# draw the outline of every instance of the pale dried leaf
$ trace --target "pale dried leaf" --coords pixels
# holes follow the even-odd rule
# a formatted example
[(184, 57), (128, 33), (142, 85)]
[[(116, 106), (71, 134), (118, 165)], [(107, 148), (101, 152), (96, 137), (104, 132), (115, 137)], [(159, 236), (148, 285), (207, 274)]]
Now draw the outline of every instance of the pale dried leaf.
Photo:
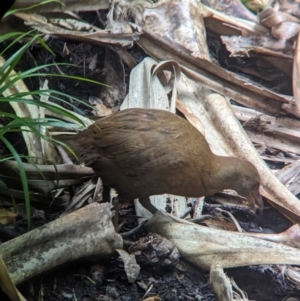
[(233, 105), (231, 106), (235, 114), (238, 119), (243, 122), (243, 126), (252, 142), (258, 143), (259, 145), (263, 144), (275, 149), (296, 154), (300, 154), (300, 121), (298, 120), (287, 117), (275, 117), (265, 114), (263, 114), (258, 111), (251, 109)]
[(140, 266), (136, 263), (135, 255), (128, 254), (126, 251), (119, 249), (115, 250), (119, 253), (124, 263), (124, 266), (125, 270), (128, 280), (130, 283), (134, 283), (139, 274), (140, 270)]
[(299, 83), (300, 77), (300, 33), (299, 33), (297, 38), (297, 42), (296, 46), (294, 59), (293, 64), (293, 80), (292, 85), (293, 83), (293, 89), (294, 99), (297, 106), (298, 110), (300, 110), (300, 87)]
[(230, 281), (224, 272), (223, 268), (218, 265), (214, 265), (210, 270), (209, 277), (209, 281), (213, 291), (219, 301), (232, 301), (233, 299), (233, 293)]
[[(22, 134), (27, 147), (28, 155), (36, 163), (43, 163), (41, 159), (37, 158), (43, 158), (41, 143), (41, 137), (35, 134), (30, 131), (26, 131), (27, 127), (24, 127), (25, 131), (22, 131)], [(22, 118), (25, 117), (35, 118), (39, 118), (39, 110), (37, 106), (20, 102), (10, 102), (10, 104), (14, 110), (17, 116)], [(24, 82), (19, 80), (7, 89), (3, 92), (3, 96), (6, 97), (18, 93), (27, 93), (29, 92)], [(10, 74), (10, 81), (17, 75), (13, 69)], [(0, 65), (3, 66), (5, 62), (4, 58), (0, 56)], [(29, 95), (23, 97), (32, 100), (34, 99)], [(6, 82), (2, 83), (5, 84)]]
[(92, 180), (94, 179), (90, 179), (77, 193), (76, 192), (72, 199), (70, 203), (65, 210), (65, 212), (61, 215), (63, 216), (68, 213), (73, 211), (81, 207), (84, 203), (86, 201), (93, 195), (96, 185), (95, 181)]
[[(203, 52), (203, 48), (207, 49), (207, 45), (204, 33), (205, 31), (202, 15), (203, 6), (196, 1), (192, 0), (193, 1), (161, 1), (155, 5), (155, 9), (151, 8), (145, 10), (143, 23), (139, 25), (155, 34), (157, 34), (164, 38), (167, 37), (173, 40), (174, 38), (183, 46), (190, 51), (190, 55), (194, 57), (200, 57), (204, 59), (209, 59), (208, 51)], [(174, 19), (169, 17), (176, 13), (181, 22), (174, 22)]]
[(299, 289), (300, 287), (300, 268), (296, 267), (289, 266), (287, 267), (286, 268), (284, 274), (288, 279), (290, 281)]
[(154, 297), (150, 297), (148, 298), (142, 300), (144, 301), (158, 301), (163, 300), (161, 298), (157, 296), (152, 296)]
[(288, 40), (296, 35), (300, 29), (300, 20), (294, 16), (291, 15), (284, 12), (281, 12), (276, 9), (268, 6), (265, 10), (258, 14), (260, 23), (261, 24), (270, 28), (271, 28), (271, 32), (273, 36), (277, 39), (284, 41), (284, 40)]
[(94, 71), (96, 69), (97, 61), (97, 56), (99, 55), (95, 54), (90, 60), (90, 62), (88, 66), (91, 71)]
[(17, 216), (18, 215), (14, 213), (3, 208), (1, 208), (0, 211), (0, 224), (4, 225), (9, 224), (15, 222)]
[(215, 10), (223, 13), (230, 16), (239, 17), (239, 18), (251, 21), (256, 22), (256, 16), (246, 8), (242, 2), (238, 0), (231, 0), (229, 6), (226, 2), (217, 0), (203, 0), (202, 3), (206, 5), (207, 5)]
[(95, 103), (93, 104), (95, 108), (92, 112), (95, 116), (99, 117), (103, 117), (106, 116), (111, 115), (113, 111), (112, 110), (112, 109), (105, 106), (104, 104)]
[[(285, 40), (278, 40), (273, 38), (269, 36), (259, 36), (249, 35), (247, 36), (221, 36), (221, 39), (226, 48), (231, 54), (232, 57), (239, 57), (237, 56), (245, 57), (249, 57), (251, 51), (256, 52), (263, 55), (267, 55), (288, 59), (293, 59), (294, 48), (286, 44)], [(282, 52), (279, 51), (282, 50)]]
[(224, 268), (253, 265), (278, 264), (291, 264), (300, 265), (300, 250), (281, 244), (263, 240), (263, 239), (247, 236), (242, 233), (212, 229), (207, 227), (201, 226), (179, 219), (159, 210), (148, 222), (146, 225), (148, 231), (160, 234), (175, 244), (178, 249), (181, 256), (201, 268), (206, 270), (210, 270), (212, 266), (217, 264)]

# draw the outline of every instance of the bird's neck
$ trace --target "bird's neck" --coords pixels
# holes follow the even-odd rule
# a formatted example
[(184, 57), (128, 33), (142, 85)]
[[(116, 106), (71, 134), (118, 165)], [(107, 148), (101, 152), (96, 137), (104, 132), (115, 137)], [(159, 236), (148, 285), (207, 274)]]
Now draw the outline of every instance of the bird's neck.
[(213, 160), (211, 160), (211, 166), (206, 177), (204, 179), (204, 183), (207, 190), (209, 196), (213, 194), (221, 191), (225, 189), (231, 189), (235, 190), (236, 176), (237, 178), (239, 168), (239, 164), (237, 164), (236, 158), (232, 157), (215, 156)]

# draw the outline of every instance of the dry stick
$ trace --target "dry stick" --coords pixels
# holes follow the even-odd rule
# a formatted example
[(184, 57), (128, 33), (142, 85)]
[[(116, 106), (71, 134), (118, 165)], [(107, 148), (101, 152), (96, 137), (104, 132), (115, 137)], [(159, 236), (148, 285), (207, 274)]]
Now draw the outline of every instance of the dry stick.
[[(64, 164), (53, 166), (55, 165), (35, 165), (27, 163), (23, 163), (26, 174), (29, 179), (36, 180), (44, 180), (45, 178), (48, 180), (57, 180), (59, 174), (59, 179), (77, 179), (81, 177), (89, 178), (95, 176), (95, 172), (91, 168), (72, 164)], [(17, 178), (18, 173), (19, 169), (17, 163), (14, 161), (5, 161), (0, 163), (1, 174), (8, 176), (15, 177)]]
[[(41, 193), (47, 196), (53, 190), (58, 188), (65, 187), (82, 183), (84, 179), (93, 177), (95, 175), (94, 171), (90, 168), (82, 166), (78, 166), (73, 164), (51, 165), (35, 165), (27, 163), (23, 163), (24, 168), (28, 179), (29, 188), (33, 190)], [(22, 188), (21, 180), (19, 174), (19, 169), (15, 161), (5, 161), (0, 163), (0, 176), (5, 180), (7, 184), (11, 183), (15, 188), (17, 187)]]
[(111, 220), (111, 205), (107, 203), (102, 204), (94, 203), (85, 207), (16, 238), (0, 245), (0, 255), (4, 261), (11, 277), (15, 284), (19, 284), (31, 278), (58, 266), (78, 260), (106, 260), (117, 249), (122, 249), (123, 245), (122, 239), (120, 235), (116, 234)]
[(186, 74), (189, 78), (193, 79), (194, 75), (197, 75), (197, 82), (201, 83), (213, 90), (227, 96), (236, 101), (248, 107), (255, 108), (261, 112), (272, 115), (285, 112), (281, 108), (282, 103), (289, 103), (290, 98), (286, 96), (277, 94), (262, 87), (260, 88), (251, 84), (245, 85), (245, 79), (231, 72), (227, 71), (219, 66), (209, 61), (194, 57), (190, 51), (173, 41), (171, 41), (167, 38), (152, 33), (146, 29), (143, 29), (143, 34), (138, 42), (138, 43), (144, 50), (147, 53), (157, 60), (174, 60), (181, 65), (181, 71)]

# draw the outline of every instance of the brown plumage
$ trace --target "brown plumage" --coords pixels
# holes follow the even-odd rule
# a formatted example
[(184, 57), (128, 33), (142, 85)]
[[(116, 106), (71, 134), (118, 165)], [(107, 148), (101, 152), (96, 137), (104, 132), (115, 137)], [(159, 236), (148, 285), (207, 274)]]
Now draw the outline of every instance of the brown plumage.
[(262, 199), (258, 192), (260, 181), (259, 175), (254, 165), (245, 160), (233, 157), (223, 157), (214, 155), (211, 151), (208, 144), (203, 135), (186, 120), (179, 116), (166, 111), (145, 109), (126, 109), (99, 120), (85, 130), (69, 138), (65, 136), (58, 136), (58, 140), (65, 142), (72, 148), (80, 161), (93, 168), (105, 184), (116, 189), (120, 199), (132, 199), (167, 193), (189, 197), (197, 197), (214, 194), (224, 189), (234, 189), (241, 195), (246, 197), (254, 209), (256, 203), (262, 207)]

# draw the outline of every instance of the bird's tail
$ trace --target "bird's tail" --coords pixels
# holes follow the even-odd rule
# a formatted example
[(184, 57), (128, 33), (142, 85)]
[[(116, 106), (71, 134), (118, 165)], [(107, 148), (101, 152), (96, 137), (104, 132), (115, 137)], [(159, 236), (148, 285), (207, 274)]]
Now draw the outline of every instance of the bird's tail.
[(53, 137), (60, 145), (64, 146), (73, 161), (75, 161), (80, 164), (83, 163), (87, 166), (91, 166), (99, 157), (99, 151), (90, 140), (87, 141), (86, 133), (82, 132), (75, 135), (70, 135), (62, 134)]
[(62, 134), (58, 135), (53, 136), (54, 142), (58, 145), (59, 145), (63, 146), (66, 151), (67, 149), (68, 154), (70, 155), (72, 160), (73, 160), (77, 157), (76, 154), (77, 149), (77, 145), (74, 139), (74, 135)]

